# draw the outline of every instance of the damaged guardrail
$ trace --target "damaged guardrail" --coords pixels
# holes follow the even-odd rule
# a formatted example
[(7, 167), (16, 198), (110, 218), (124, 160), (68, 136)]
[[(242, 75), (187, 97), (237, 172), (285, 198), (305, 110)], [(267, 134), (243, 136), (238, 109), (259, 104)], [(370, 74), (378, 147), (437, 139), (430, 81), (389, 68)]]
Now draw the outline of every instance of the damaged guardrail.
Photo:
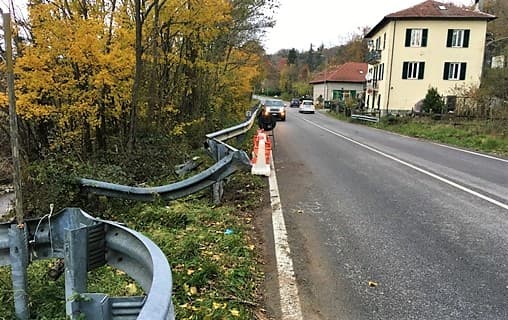
[(236, 151), (224, 157), (211, 167), (200, 173), (187, 179), (168, 185), (156, 187), (132, 187), (88, 179), (79, 179), (79, 183), (84, 191), (95, 194), (132, 200), (145, 201), (153, 201), (158, 198), (165, 200), (172, 200), (195, 193), (220, 181), (238, 170), (245, 168), (250, 168), (250, 162), (249, 158), (245, 152), (236, 150)]
[(213, 166), (202, 172), (185, 180), (180, 181), (172, 184), (155, 187), (136, 187), (121, 185), (83, 178), (79, 179), (78, 182), (84, 191), (94, 194), (131, 200), (146, 201), (153, 201), (158, 198), (165, 200), (174, 200), (194, 193), (211, 186), (213, 187), (213, 195), (215, 203), (219, 202), (222, 195), (222, 180), (241, 169), (250, 170), (251, 165), (249, 156), (243, 151), (237, 149), (223, 142), (234, 137), (238, 137), (246, 133), (254, 124), (259, 106), (256, 106), (251, 112), (250, 117), (244, 122), (238, 125), (212, 133), (206, 135), (207, 139), (205, 144), (205, 148), (210, 155), (217, 161)]
[[(66, 315), (72, 319), (111, 319), (168, 320), (176, 318), (171, 298), (172, 292), (172, 276), (169, 264), (164, 254), (150, 239), (135, 231), (113, 222), (94, 218), (78, 208), (67, 208), (54, 215), (50, 214), (38, 219), (27, 221), (20, 232), (19, 226), (13, 223), (0, 223), (0, 266), (12, 266), (12, 279), (14, 288), (19, 288), (18, 284), (27, 278), (27, 266), (31, 261), (44, 259), (64, 259)], [(122, 270), (135, 280), (143, 289), (146, 295), (127, 297), (111, 297), (103, 293), (86, 293), (88, 272), (106, 264)], [(27, 300), (28, 292), (14, 289), (14, 297), (17, 315), (28, 319), (28, 307), (23, 305)]]

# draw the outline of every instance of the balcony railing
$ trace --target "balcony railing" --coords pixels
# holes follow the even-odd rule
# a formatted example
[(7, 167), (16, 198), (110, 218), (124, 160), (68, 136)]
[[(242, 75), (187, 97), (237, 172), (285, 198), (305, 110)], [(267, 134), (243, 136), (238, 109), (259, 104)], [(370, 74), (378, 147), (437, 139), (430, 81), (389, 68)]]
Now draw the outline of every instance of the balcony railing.
[(368, 52), (366, 58), (366, 62), (370, 64), (376, 64), (380, 62), (381, 58), (381, 50), (372, 50)]
[(367, 90), (370, 91), (375, 90), (377, 91), (379, 87), (378, 86), (378, 81), (376, 80), (369, 80), (371, 81), (367, 81)]

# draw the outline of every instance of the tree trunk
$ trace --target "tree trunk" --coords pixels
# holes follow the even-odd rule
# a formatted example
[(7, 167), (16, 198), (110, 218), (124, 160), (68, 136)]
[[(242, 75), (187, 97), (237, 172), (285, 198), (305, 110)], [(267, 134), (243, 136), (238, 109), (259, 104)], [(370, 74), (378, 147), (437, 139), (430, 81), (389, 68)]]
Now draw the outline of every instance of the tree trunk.
[(135, 73), (132, 94), (130, 117), (129, 137), (128, 144), (128, 150), (131, 154), (135, 147), (136, 126), (137, 116), (137, 109), (138, 105), (140, 84), (142, 72), (142, 32), (141, 9), (141, 5), (140, 0), (134, 0), (135, 6), (135, 22), (136, 28), (135, 51), (135, 55), (136, 59), (135, 63)]

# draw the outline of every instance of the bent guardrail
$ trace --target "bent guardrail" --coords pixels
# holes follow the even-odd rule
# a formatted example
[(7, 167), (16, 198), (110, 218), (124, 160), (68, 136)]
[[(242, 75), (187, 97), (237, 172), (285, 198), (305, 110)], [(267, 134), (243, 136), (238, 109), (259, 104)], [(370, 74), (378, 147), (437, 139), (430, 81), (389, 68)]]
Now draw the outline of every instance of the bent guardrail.
[(95, 194), (132, 200), (145, 201), (149, 202), (159, 198), (166, 200), (172, 200), (195, 193), (220, 181), (238, 170), (245, 169), (250, 169), (250, 160), (246, 153), (242, 151), (236, 150), (236, 151), (224, 157), (211, 167), (200, 173), (187, 179), (169, 185), (154, 187), (136, 187), (121, 185), (99, 181), (88, 179), (79, 179), (79, 183), (84, 191)]
[[(78, 208), (67, 208), (56, 214), (25, 222), (24, 230), (20, 230), (18, 225), (11, 223), (0, 224), (0, 266), (11, 265), (13, 287), (23, 290), (14, 290), (17, 317), (28, 319), (28, 309), (23, 307), (27, 300), (28, 293), (19, 284), (27, 279), (27, 265), (34, 260), (57, 258), (64, 259), (65, 277), (66, 315), (72, 319), (111, 319), (170, 320), (175, 318), (171, 297), (172, 293), (172, 276), (169, 264), (164, 254), (150, 239), (135, 231), (113, 222), (94, 218)], [(87, 272), (106, 264), (110, 265), (123, 271), (139, 283), (147, 295), (132, 297), (111, 297), (102, 293), (87, 293)]]
[(149, 202), (159, 198), (166, 200), (174, 200), (194, 193), (211, 186), (213, 187), (214, 202), (219, 202), (222, 195), (222, 180), (237, 171), (243, 169), (250, 170), (251, 165), (249, 156), (243, 151), (237, 149), (223, 142), (231, 138), (240, 136), (246, 133), (254, 124), (259, 106), (258, 104), (253, 109), (249, 118), (244, 122), (238, 125), (212, 133), (206, 135), (207, 140), (205, 144), (205, 148), (209, 154), (213, 157), (216, 162), (213, 166), (202, 172), (185, 180), (167, 185), (155, 187), (135, 187), (82, 178), (77, 180), (83, 190), (93, 194), (132, 200), (145, 201)]

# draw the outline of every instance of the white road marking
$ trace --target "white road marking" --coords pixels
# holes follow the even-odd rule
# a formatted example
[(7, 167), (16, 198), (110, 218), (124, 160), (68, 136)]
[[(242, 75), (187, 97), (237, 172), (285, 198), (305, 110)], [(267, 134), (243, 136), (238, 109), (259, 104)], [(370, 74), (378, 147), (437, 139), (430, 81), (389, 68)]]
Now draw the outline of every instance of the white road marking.
[(443, 147), (458, 151), (460, 151), (471, 154), (487, 158), (504, 162), (508, 163), (508, 160), (484, 154), (468, 150), (458, 148), (442, 144), (438, 143), (433, 143), (442, 147)]
[(350, 138), (341, 134), (324, 127), (312, 121), (306, 119), (302, 119), (305, 121), (321, 129), (344, 139), (360, 146), (385, 157), (415, 170), (438, 180), (456, 188), (477, 197), (487, 201), (495, 205), (504, 209), (508, 210), (508, 205), (470, 189), (454, 182), (423, 169), (390, 155), (364, 144)]
[(272, 154), (271, 153), (269, 184), (272, 212), (272, 220), (275, 248), (275, 253), (277, 265), (279, 282), (280, 303), (281, 307), (282, 320), (301, 320), (303, 319), (295, 276), (287, 237), (287, 233), (284, 220), (274, 165)]

